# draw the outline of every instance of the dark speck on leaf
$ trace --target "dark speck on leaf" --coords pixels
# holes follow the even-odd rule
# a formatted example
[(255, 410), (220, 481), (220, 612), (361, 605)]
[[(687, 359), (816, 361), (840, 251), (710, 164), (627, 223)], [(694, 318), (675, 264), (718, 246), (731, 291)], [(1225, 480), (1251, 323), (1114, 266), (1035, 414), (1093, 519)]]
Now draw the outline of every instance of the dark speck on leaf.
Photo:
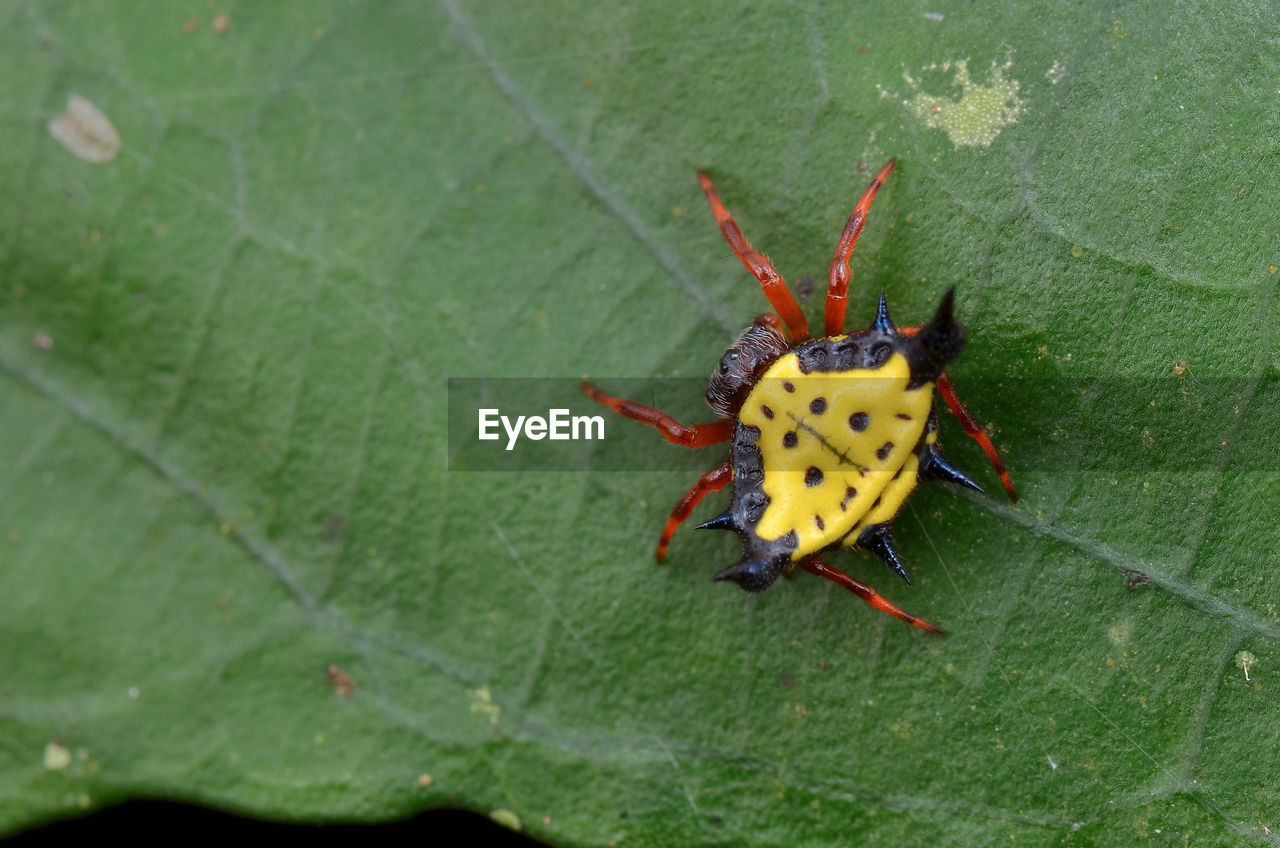
[(1145, 573), (1136, 570), (1124, 569), (1123, 571), (1126, 588), (1131, 589), (1141, 588), (1149, 585), (1149, 578)]
[(345, 530), (345, 520), (342, 516), (334, 515), (326, 519), (321, 529), (322, 539), (327, 542), (331, 542), (340, 538), (343, 534)]

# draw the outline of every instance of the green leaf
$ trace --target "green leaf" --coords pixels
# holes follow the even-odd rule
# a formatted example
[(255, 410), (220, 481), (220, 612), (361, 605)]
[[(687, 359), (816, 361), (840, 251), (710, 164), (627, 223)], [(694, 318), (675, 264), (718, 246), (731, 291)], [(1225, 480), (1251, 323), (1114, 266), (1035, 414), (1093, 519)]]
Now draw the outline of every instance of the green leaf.
[[(549, 842), (580, 845), (1036, 844), (1127, 845), (1154, 835), (1197, 844), (1260, 841), (1278, 822), (1280, 346), (1276, 335), (1280, 250), (1280, 33), (1273, 4), (863, 4), (299, 3), (2, 3), (0, 20), (0, 745), (0, 828), (9, 831), (135, 796), (163, 795), (288, 818), (380, 820), (443, 804), (481, 808)], [(945, 416), (942, 441), (989, 494), (925, 487), (896, 522), (910, 588), (861, 552), (832, 560), (951, 634), (932, 638), (805, 574), (754, 596), (708, 578), (738, 555), (733, 537), (680, 531), (662, 568), (651, 545), (692, 473), (447, 471), (447, 378), (701, 378), (766, 302), (718, 234), (693, 174), (706, 168), (746, 234), (792, 282), (811, 274), (816, 292), (801, 303), (816, 327), (834, 238), (874, 168), (893, 155), (900, 163), (876, 201), (853, 260), (849, 326), (868, 321), (881, 288), (901, 323), (918, 323), (952, 284), (971, 340), (954, 382), (1005, 455), (1024, 499), (1008, 505), (979, 449)], [(80, 112), (60, 141), (48, 128), (75, 93), (119, 130), (119, 149)], [(610, 418), (610, 440), (674, 454), (651, 429)], [(707, 415), (696, 386), (669, 411), (692, 423)], [(682, 463), (708, 469), (724, 457), (712, 448)]]

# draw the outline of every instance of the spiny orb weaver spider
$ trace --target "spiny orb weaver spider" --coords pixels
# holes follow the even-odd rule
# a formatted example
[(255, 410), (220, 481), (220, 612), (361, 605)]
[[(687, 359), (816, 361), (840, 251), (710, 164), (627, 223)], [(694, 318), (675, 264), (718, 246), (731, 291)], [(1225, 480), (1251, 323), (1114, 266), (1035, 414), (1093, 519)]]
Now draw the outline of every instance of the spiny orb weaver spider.
[(934, 385), (968, 434), (981, 445), (1011, 499), (1017, 501), (1016, 489), (989, 437), (959, 399), (945, 368), (962, 353), (967, 337), (953, 315), (954, 287), (944, 294), (933, 318), (924, 326), (895, 328), (882, 292), (874, 322), (865, 330), (843, 333), (848, 286), (852, 275), (849, 260), (875, 195), (897, 162), (890, 158), (866, 188), (841, 233), (831, 265), (825, 305), (825, 337), (811, 340), (808, 323), (786, 284), (767, 258), (753, 250), (703, 171), (697, 174), (722, 234), (746, 268), (757, 278), (774, 311), (762, 315), (732, 343), (710, 378), (705, 398), (720, 420), (688, 427), (658, 410), (606, 394), (584, 380), (584, 393), (624, 416), (656, 427), (669, 442), (695, 448), (731, 441), (731, 458), (702, 475), (673, 508), (657, 545), (656, 560), (664, 560), (671, 537), (705, 495), (734, 483), (729, 510), (697, 527), (736, 531), (745, 551), (740, 561), (715, 573), (713, 580), (732, 580), (748, 591), (762, 591), (796, 566), (840, 584), (876, 608), (932, 633), (943, 633), (938, 627), (894, 605), (870, 587), (822, 561), (823, 551), (856, 546), (878, 555), (901, 579), (911, 582), (894, 546), (891, 522), (919, 481), (945, 481), (981, 491), (980, 487), (943, 456), (937, 442)]

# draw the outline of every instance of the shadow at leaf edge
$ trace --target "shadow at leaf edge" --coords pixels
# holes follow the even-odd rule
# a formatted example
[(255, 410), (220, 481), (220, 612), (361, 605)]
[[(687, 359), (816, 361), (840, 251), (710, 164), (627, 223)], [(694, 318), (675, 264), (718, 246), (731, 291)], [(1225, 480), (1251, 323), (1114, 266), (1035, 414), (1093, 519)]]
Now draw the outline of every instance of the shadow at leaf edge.
[(233, 839), (303, 838), (309, 846), (350, 845), (356, 840), (392, 843), (437, 844), (481, 844), (506, 848), (543, 848), (546, 844), (502, 826), (483, 814), (459, 808), (441, 808), (425, 811), (403, 820), (374, 824), (343, 822), (320, 824), (257, 819), (229, 812), (172, 801), (135, 799), (76, 818), (56, 820), (2, 837), (7, 846), (34, 848), (45, 845), (86, 843), (90, 837), (96, 840), (117, 837), (123, 842), (147, 833), (199, 833), (203, 838), (220, 842)]

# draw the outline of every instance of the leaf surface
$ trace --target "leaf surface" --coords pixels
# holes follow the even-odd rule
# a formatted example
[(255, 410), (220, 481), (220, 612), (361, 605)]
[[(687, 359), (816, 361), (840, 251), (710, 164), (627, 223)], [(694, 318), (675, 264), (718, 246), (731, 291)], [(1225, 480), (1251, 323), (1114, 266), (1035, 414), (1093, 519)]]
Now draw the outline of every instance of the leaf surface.
[[(994, 844), (1126, 845), (1159, 834), (1205, 844), (1263, 840), (1276, 811), (1280, 669), (1280, 550), (1279, 127), (1276, 11), (1270, 4), (1065, 4), (786, 6), (537, 3), (32, 4), (7, 1), (0, 11), (0, 499), (0, 828), (11, 830), (129, 797), (164, 795), (287, 818), (380, 820), (443, 804), (507, 811), (537, 838), (574, 845)], [(1024, 498), (1009, 506), (978, 449), (945, 417), (942, 440), (988, 495), (925, 487), (896, 522), (910, 588), (862, 553), (838, 556), (839, 565), (952, 634), (931, 638), (804, 574), (755, 596), (708, 579), (738, 555), (732, 537), (681, 531), (662, 568), (650, 556), (667, 511), (697, 473), (447, 471), (447, 378), (701, 378), (766, 302), (718, 234), (693, 175), (705, 168), (749, 238), (791, 281), (816, 280), (802, 306), (816, 327), (834, 238), (875, 166), (899, 156), (854, 254), (849, 325), (869, 321), (882, 288), (902, 323), (919, 323), (951, 284), (971, 342), (953, 377), (1004, 453)], [(92, 103), (119, 132), (118, 152), (93, 135), (80, 151), (49, 133), (72, 93)], [(610, 421), (610, 436), (665, 448), (646, 427)], [(669, 410), (688, 423), (707, 415), (696, 386)], [(708, 469), (724, 457), (713, 449), (672, 462)]]

